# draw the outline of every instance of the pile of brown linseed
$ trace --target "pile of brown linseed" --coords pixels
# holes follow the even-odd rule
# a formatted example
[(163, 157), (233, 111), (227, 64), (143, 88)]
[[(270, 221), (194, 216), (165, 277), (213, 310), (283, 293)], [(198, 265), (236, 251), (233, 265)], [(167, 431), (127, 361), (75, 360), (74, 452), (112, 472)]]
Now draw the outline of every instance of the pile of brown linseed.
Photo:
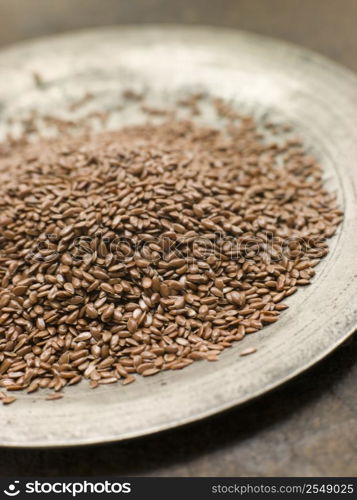
[[(222, 350), (278, 319), (280, 311), (287, 307), (282, 301), (296, 291), (299, 285), (307, 285), (315, 273), (313, 268), (328, 251), (325, 239), (333, 235), (342, 217), (334, 196), (322, 187), (321, 168), (314, 159), (306, 154), (298, 141), (291, 140), (282, 145), (267, 142), (257, 131), (252, 120), (243, 120), (239, 126), (230, 125), (228, 133), (198, 126), (189, 121), (130, 127), (114, 132), (28, 146), (0, 158), (0, 387), (9, 391), (48, 388), (58, 391), (86, 377), (92, 388), (120, 380), (124, 384), (135, 381), (134, 373), (149, 377), (163, 370), (181, 369), (196, 360), (215, 361)], [(2, 392), (3, 402), (10, 403), (15, 399)]]

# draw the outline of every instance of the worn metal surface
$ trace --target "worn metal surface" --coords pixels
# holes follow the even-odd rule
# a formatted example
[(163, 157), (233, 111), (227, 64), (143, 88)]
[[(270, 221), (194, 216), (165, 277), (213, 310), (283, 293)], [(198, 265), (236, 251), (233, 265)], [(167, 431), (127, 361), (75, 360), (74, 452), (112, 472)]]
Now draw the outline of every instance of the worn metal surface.
[[(213, 29), (162, 27), (130, 27), (86, 32), (33, 42), (0, 53), (0, 65), (3, 77), (0, 83), (0, 92), (3, 116), (35, 107), (43, 109), (58, 109), (66, 102), (89, 88), (102, 96), (103, 105), (110, 107), (121, 88), (129, 86), (149, 88), (159, 102), (185, 91), (199, 89), (230, 99), (259, 117), (266, 113), (292, 123), (314, 154), (318, 156), (325, 168), (326, 180), (331, 189), (336, 189), (345, 212), (345, 220), (336, 237), (332, 240), (330, 254), (317, 269), (317, 275), (312, 286), (302, 290), (289, 300), (290, 309), (283, 314), (279, 322), (244, 340), (244, 348), (253, 344), (259, 351), (251, 357), (239, 358), (242, 343), (224, 353), (218, 363), (197, 363), (181, 372), (167, 373), (124, 387), (118, 385), (92, 391), (84, 384), (67, 390), (65, 399), (58, 401), (44, 401), (44, 395), (29, 396), (21, 395), (15, 405), (0, 409), (0, 444), (11, 446), (43, 446), (83, 444), (123, 439), (150, 433), (199, 419), (256, 397), (281, 384), (315, 363), (347, 338), (354, 328), (356, 315), (356, 220), (355, 216), (356, 188), (357, 133), (354, 125), (357, 112), (356, 78), (346, 70), (305, 50), (272, 40), (244, 33)], [(45, 85), (42, 89), (35, 88), (33, 76), (34, 70), (42, 75)]]

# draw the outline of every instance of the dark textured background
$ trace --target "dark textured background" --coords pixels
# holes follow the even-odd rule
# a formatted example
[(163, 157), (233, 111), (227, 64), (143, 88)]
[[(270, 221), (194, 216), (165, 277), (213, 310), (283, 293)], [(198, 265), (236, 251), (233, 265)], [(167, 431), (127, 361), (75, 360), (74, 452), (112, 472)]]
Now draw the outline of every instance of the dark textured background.
[[(110, 445), (75, 449), (42, 451), (38, 450), (0, 450), (0, 475), (98, 475), (102, 474), (180, 476), (294, 476), (305, 475), (340, 476), (357, 475), (357, 337), (319, 365), (285, 387), (251, 404), (197, 424), (143, 439)], [(161, 22), (215, 25), (244, 29), (283, 38), (316, 50), (357, 71), (357, 0), (99, 0), (0, 0), (0, 46), (33, 37), (81, 28), (116, 24)]]

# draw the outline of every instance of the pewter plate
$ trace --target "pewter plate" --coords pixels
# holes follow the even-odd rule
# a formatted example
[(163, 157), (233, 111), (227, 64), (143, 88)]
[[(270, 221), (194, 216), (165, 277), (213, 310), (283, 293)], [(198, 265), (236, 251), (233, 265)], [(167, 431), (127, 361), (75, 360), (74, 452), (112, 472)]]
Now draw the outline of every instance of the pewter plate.
[[(354, 331), (357, 307), (356, 278), (357, 274), (356, 179), (357, 149), (357, 78), (347, 70), (309, 51), (278, 41), (242, 32), (208, 28), (191, 28), (171, 26), (150, 26), (146, 27), (122, 27), (80, 32), (25, 43), (0, 52), (0, 134), (10, 129), (5, 119), (10, 116), (20, 117), (33, 108), (62, 116), (68, 104), (90, 89), (97, 97), (87, 106), (110, 110), (119, 105), (122, 88), (145, 90), (157, 104), (167, 105), (179, 96), (198, 90), (230, 100), (235, 105), (261, 119), (266, 116), (291, 123), (308, 147), (322, 162), (328, 187), (336, 190), (345, 214), (344, 222), (331, 242), (330, 254), (318, 267), (313, 284), (287, 300), (290, 306), (278, 322), (249, 337), (225, 352), (218, 363), (198, 362), (180, 372), (171, 372), (144, 379), (126, 387), (116, 384), (91, 391), (85, 383), (66, 390), (64, 400), (46, 401), (44, 393), (32, 396), (19, 393), (16, 404), (0, 408), (0, 445), (19, 447), (77, 445), (114, 441), (141, 436), (195, 421), (257, 397), (288, 381), (320, 360), (344, 341)], [(133, 109), (118, 114), (111, 125), (139, 121), (143, 118)], [(254, 356), (240, 357), (239, 352), (250, 345), (258, 348)], [(33, 72), (42, 76), (41, 89), (34, 83)]]

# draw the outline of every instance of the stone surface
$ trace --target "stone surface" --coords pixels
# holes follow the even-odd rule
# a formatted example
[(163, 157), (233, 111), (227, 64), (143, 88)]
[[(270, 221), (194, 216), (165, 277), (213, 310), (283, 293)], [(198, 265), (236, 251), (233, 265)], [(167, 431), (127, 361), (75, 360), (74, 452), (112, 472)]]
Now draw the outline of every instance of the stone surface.
[[(341, 348), (326, 360), (287, 386), (253, 403), (197, 424), (140, 440), (103, 446), (63, 450), (0, 450), (0, 475), (98, 475), (102, 474), (180, 476), (297, 476), (301, 475), (344, 476), (357, 475), (357, 402), (356, 397), (357, 369), (357, 338), (349, 344)], [(166, 22), (212, 24), (250, 30), (290, 40), (321, 52), (357, 71), (356, 53), (357, 35), (354, 24), (357, 13), (357, 3), (353, 0), (346, 0), (342, 3), (331, 0), (311, 0), (307, 3), (296, 0), (225, 0), (218, 2), (210, 0), (180, 1), (145, 0), (145, 8), (141, 0), (62, 0), (58, 3), (44, 0), (0, 0), (0, 41), (2, 45), (35, 36), (85, 27), (119, 23)]]

